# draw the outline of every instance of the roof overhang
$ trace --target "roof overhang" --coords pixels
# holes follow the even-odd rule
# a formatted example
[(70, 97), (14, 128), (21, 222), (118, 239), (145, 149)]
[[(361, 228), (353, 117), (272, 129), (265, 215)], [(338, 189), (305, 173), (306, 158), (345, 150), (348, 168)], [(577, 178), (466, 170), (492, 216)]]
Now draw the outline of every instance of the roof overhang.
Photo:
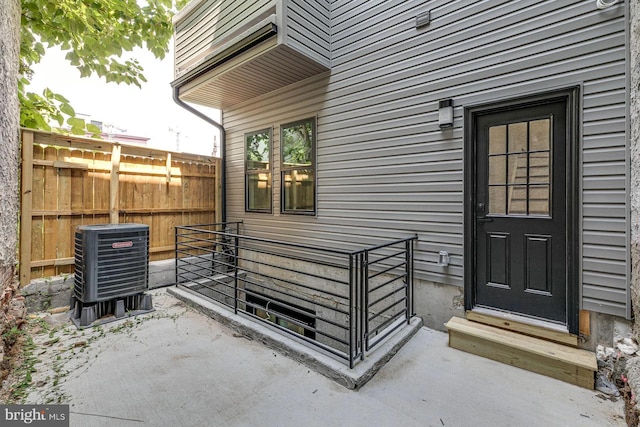
[(275, 24), (275, 15), (271, 15), (232, 39), (180, 73), (171, 84), (173, 88), (178, 88), (178, 93), (181, 100), (223, 110), (251, 99), (328, 70), (328, 68), (290, 47), (278, 42), (278, 30)]

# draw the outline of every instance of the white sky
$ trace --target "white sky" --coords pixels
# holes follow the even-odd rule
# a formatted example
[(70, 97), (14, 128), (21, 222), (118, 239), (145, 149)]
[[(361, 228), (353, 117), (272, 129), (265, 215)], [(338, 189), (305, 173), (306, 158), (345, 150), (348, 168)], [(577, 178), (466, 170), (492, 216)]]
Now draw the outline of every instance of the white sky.
[[(28, 91), (39, 93), (46, 87), (66, 97), (78, 114), (88, 115), (92, 119), (126, 130), (126, 134), (151, 138), (147, 145), (176, 152), (176, 130), (180, 131), (179, 140), (179, 151), (208, 155), (212, 154), (215, 136), (219, 144), (218, 132), (209, 124), (180, 107), (173, 101), (170, 83), (173, 79), (173, 53), (169, 52), (163, 61), (155, 59), (151, 53), (140, 50), (131, 55), (138, 59), (144, 69), (144, 75), (148, 81), (142, 84), (142, 89), (132, 85), (108, 83), (98, 77), (80, 78), (80, 72), (64, 59), (65, 53), (57, 49), (49, 49), (41, 62), (34, 67), (34, 76)], [(194, 107), (219, 121), (219, 111), (199, 106)]]

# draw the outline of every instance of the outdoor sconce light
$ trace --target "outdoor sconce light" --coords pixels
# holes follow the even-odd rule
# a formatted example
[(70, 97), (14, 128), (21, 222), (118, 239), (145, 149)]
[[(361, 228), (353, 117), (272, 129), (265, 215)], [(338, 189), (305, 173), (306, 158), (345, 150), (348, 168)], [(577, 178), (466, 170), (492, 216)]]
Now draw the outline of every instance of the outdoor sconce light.
[(447, 251), (440, 251), (439, 253), (438, 264), (439, 266), (446, 267), (449, 265), (450, 259), (449, 255)]
[(453, 99), (443, 100), (439, 101), (438, 119), (439, 125), (441, 129), (449, 128), (453, 126)]

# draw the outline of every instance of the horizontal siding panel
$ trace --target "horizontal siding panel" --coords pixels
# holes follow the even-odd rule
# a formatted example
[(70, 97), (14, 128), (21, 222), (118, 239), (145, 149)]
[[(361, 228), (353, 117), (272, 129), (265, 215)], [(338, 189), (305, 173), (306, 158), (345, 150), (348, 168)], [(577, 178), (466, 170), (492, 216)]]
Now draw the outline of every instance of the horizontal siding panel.
[(614, 289), (624, 291), (626, 290), (628, 286), (627, 281), (625, 276), (621, 275), (612, 275), (600, 273), (588, 272), (583, 273), (583, 281), (585, 284), (594, 285), (596, 286), (601, 285), (609, 289)]
[[(382, 202), (378, 200), (372, 201), (368, 203), (358, 202), (327, 202), (323, 203), (323, 214), (327, 215), (332, 211), (342, 211), (347, 214), (350, 211), (363, 217), (366, 216), (366, 211), (371, 211), (386, 212), (386, 214), (400, 210), (406, 213), (420, 213), (421, 215), (428, 216), (434, 213), (445, 212), (463, 214), (462, 205), (451, 204), (447, 204), (439, 202), (405, 201), (400, 198), (402, 197), (398, 197), (392, 202)], [(361, 213), (354, 211), (360, 211)]]
[(589, 217), (583, 219), (583, 230), (596, 231), (610, 232), (619, 233), (626, 233), (626, 221), (622, 219), (594, 218), (587, 218)]
[(606, 246), (602, 244), (597, 245), (593, 245), (583, 244), (583, 256), (590, 258), (600, 258), (604, 260), (609, 260), (620, 261), (624, 262), (627, 258), (627, 252), (624, 247), (618, 247)]
[(176, 24), (176, 54), (176, 68), (180, 69), (203, 57), (202, 53), (212, 46), (219, 45), (237, 33), (238, 28), (242, 23), (251, 21), (253, 17), (259, 16), (271, 7), (271, 0), (260, 0), (240, 2), (229, 0), (222, 0), (211, 2), (206, 2), (186, 20)]
[(583, 208), (583, 215), (586, 217), (611, 218), (615, 218), (626, 219), (626, 209), (625, 205), (597, 205), (585, 204)]
[(613, 303), (617, 303), (623, 305), (626, 303), (627, 299), (626, 291), (624, 290), (609, 289), (599, 286), (595, 286), (585, 285), (583, 292), (583, 298), (591, 300), (604, 300)]
[[(463, 184), (464, 108), (563, 87), (581, 86), (580, 174), (581, 234), (582, 308), (625, 316), (628, 283), (627, 110), (625, 23), (622, 7), (602, 12), (586, 1), (506, 1), (476, 2), (435, 0), (373, 1), (332, 1), (332, 71), (325, 76), (311, 78), (226, 110), (224, 120), (230, 140), (229, 159), (229, 217), (245, 220), (246, 230), (288, 240), (296, 240), (337, 247), (345, 241), (367, 243), (410, 233), (418, 233), (415, 256), (416, 278), (458, 286), (463, 285)], [(278, 155), (277, 131), (282, 123), (317, 115), (317, 217), (244, 214), (242, 134), (266, 127), (274, 127), (274, 154)], [(448, 98), (454, 99), (454, 128), (442, 132), (438, 125), (437, 101)], [(415, 15), (425, 10), (432, 11), (430, 26), (416, 30)], [(445, 249), (453, 255), (449, 269), (437, 265), (437, 253)], [(274, 209), (279, 201), (279, 160), (274, 160)]]
[(620, 133), (616, 133), (585, 136), (583, 139), (583, 149), (587, 154), (591, 150), (596, 150), (605, 148), (608, 149), (615, 148), (622, 149), (626, 151), (626, 136), (624, 132)]
[[(431, 212), (425, 211), (418, 214), (412, 212), (396, 210), (393, 214), (394, 221), (423, 221), (427, 220), (432, 222), (462, 224), (462, 213), (448, 212)], [(324, 207), (322, 209), (322, 216), (328, 218), (332, 217), (337, 218), (342, 218), (345, 216), (357, 217), (361, 219), (374, 220), (385, 220), (389, 218), (389, 213), (381, 210), (351, 210), (343, 208), (334, 210)]]
[(626, 167), (625, 161), (627, 156), (626, 147), (622, 146), (615, 146), (610, 148), (609, 147), (605, 148), (584, 150), (583, 157), (584, 163), (614, 162), (618, 165), (622, 165), (624, 171)]
[[(585, 90), (585, 95), (583, 105), (585, 109), (589, 109), (600, 108), (604, 106), (614, 106), (619, 107), (620, 98), (621, 100), (626, 96), (625, 93), (624, 84), (620, 89), (616, 90), (612, 90), (607, 92), (603, 92), (591, 95), (586, 95), (586, 87)], [(626, 112), (622, 111), (622, 116), (623, 118)], [(622, 84), (625, 82), (620, 79)]]
[[(318, 188), (320, 192), (324, 192), (328, 194), (365, 194), (385, 192), (392, 193), (396, 192), (398, 188), (398, 184), (389, 182), (381, 183), (361, 182), (357, 184), (350, 182), (346, 185), (339, 180), (335, 185), (328, 185), (321, 176)], [(426, 182), (423, 180), (416, 180), (419, 182), (410, 183), (402, 182), (402, 192), (449, 192), (456, 189), (461, 192), (463, 185), (462, 181), (451, 183), (446, 181)]]
[(623, 233), (609, 233), (593, 231), (585, 231), (583, 234), (583, 244), (588, 245), (603, 245), (616, 246), (619, 248), (624, 248), (626, 245), (626, 235)]
[[(390, 101), (398, 101), (405, 98), (409, 100), (422, 98), (424, 103), (431, 99), (435, 102), (440, 99), (450, 96), (455, 98), (464, 96), (465, 103), (473, 104), (487, 101), (487, 93), (495, 95), (496, 89), (517, 85), (521, 86), (515, 92), (532, 91), (545, 85), (553, 87), (558, 84), (574, 84), (578, 81), (606, 76), (619, 71), (625, 64), (619, 62), (620, 55), (624, 55), (624, 49), (610, 51), (599, 52), (587, 57), (579, 57), (553, 64), (554, 70), (558, 73), (553, 76), (548, 76), (548, 65), (520, 71), (519, 73), (507, 74), (492, 72), (486, 72), (483, 80), (476, 80), (472, 70), (468, 75), (460, 75), (449, 78), (449, 73), (443, 72), (439, 81), (434, 81), (432, 76), (426, 75), (408, 82), (395, 82), (370, 93), (359, 92), (346, 94), (341, 98), (329, 99), (324, 102), (323, 111), (325, 115), (339, 114), (347, 109), (351, 111), (360, 108), (370, 108), (376, 105), (380, 107)], [(466, 96), (471, 93), (478, 94), (477, 97)], [(592, 66), (593, 62), (600, 65)], [(534, 61), (533, 65), (539, 64)]]
[(407, 159), (406, 156), (396, 156), (392, 157), (376, 157), (372, 159), (361, 159), (333, 164), (322, 169), (322, 173), (325, 178), (335, 176), (349, 177), (356, 176), (378, 176), (383, 175), (432, 173), (452, 171), (460, 171), (462, 164), (462, 160), (439, 161), (432, 159), (432, 156), (424, 156), (424, 161), (420, 163), (412, 163), (421, 159), (421, 157), (416, 156)]
[[(407, 50), (404, 41), (399, 50), (397, 46), (395, 52), (383, 52), (376, 50), (361, 59), (362, 63), (360, 67), (346, 70), (334, 76), (333, 81), (338, 90), (366, 83), (372, 85), (378, 86), (390, 79), (400, 80), (412, 78), (428, 71), (436, 77), (446, 69), (451, 75), (462, 74), (470, 70), (464, 65), (474, 64), (473, 70), (495, 67), (501, 67), (505, 64), (502, 53), (506, 47), (512, 50), (510, 61), (515, 63), (526, 58), (543, 58), (547, 61), (557, 56), (561, 59), (568, 59), (575, 56), (580, 50), (567, 54), (566, 50), (572, 46), (581, 47), (582, 51), (606, 50), (618, 46), (624, 46), (624, 41), (615, 31), (617, 26), (615, 21), (604, 25), (599, 33), (601, 37), (608, 33), (608, 43), (599, 44), (596, 49), (585, 46), (589, 41), (576, 45), (576, 39), (590, 39), (589, 31), (594, 30), (580, 28), (584, 35), (566, 34), (567, 24), (563, 23), (554, 28), (548, 27), (544, 29), (544, 40), (539, 42), (539, 47), (530, 43), (532, 35), (524, 33), (519, 37), (504, 38), (491, 44), (477, 44), (477, 35), (468, 41), (468, 46), (464, 46), (452, 53), (447, 47), (443, 38), (432, 37), (433, 41), (424, 42), (424, 39), (418, 38), (421, 42)], [(390, 41), (381, 37), (382, 42), (389, 45)], [(334, 58), (337, 63), (340, 59), (334, 51)], [(401, 74), (396, 71), (400, 68), (404, 69)]]
[(591, 79), (585, 82), (583, 86), (585, 97), (588, 97), (594, 94), (603, 94), (615, 92), (626, 92), (626, 76), (623, 70), (618, 69), (617, 72), (605, 77), (596, 79)]
[(588, 310), (605, 314), (608, 314), (613, 316), (628, 317), (627, 308), (628, 304), (611, 302), (610, 300), (615, 298), (615, 296), (604, 298), (599, 299), (587, 298), (583, 298), (583, 302), (582, 307), (584, 310)]
[(435, 192), (431, 193), (421, 192), (409, 192), (399, 189), (391, 193), (350, 193), (344, 194), (333, 192), (322, 193), (318, 195), (319, 201), (328, 203), (331, 202), (339, 203), (352, 202), (367, 202), (373, 200), (382, 203), (393, 203), (400, 200), (403, 202), (418, 203), (422, 202), (427, 203), (453, 203), (462, 207), (463, 197), (463, 193), (453, 193)]
[[(612, 176), (620, 175), (620, 176), (624, 177), (624, 173), (626, 169), (626, 164), (624, 161), (620, 162), (608, 162), (603, 159), (598, 162), (585, 162), (584, 166), (583, 171), (585, 177)], [(585, 151), (585, 155), (587, 154)]]
[(593, 258), (583, 257), (583, 271), (589, 271), (603, 273), (613, 274), (617, 274), (622, 276), (626, 275), (626, 265), (624, 261), (619, 261)]
[(583, 194), (583, 203), (588, 204), (609, 204), (613, 205), (618, 204), (625, 204), (628, 200), (626, 192), (623, 190), (613, 191), (603, 190), (601, 191), (585, 191)]
[(585, 122), (583, 126), (583, 132), (584, 136), (608, 134), (610, 132), (616, 133), (620, 133), (625, 132), (626, 128), (626, 122), (624, 118), (614, 118), (609, 120), (603, 120), (596, 122)]
[(418, 174), (401, 175), (395, 174), (372, 177), (365, 176), (365, 177), (354, 174), (346, 179), (341, 173), (334, 176), (322, 176), (323, 183), (318, 186), (347, 185), (371, 185), (372, 190), (378, 186), (392, 185), (397, 188), (400, 185), (406, 185), (421, 184), (426, 185), (430, 183), (449, 183), (447, 190), (453, 190), (451, 182), (455, 181), (459, 182), (461, 187), (463, 176), (462, 171), (450, 171), (446, 172), (426, 172)]
[(308, 1), (287, 0), (286, 41), (287, 45), (324, 65), (328, 67), (331, 65), (331, 43), (330, 16), (327, 10), (327, 2), (322, 0)]
[(624, 120), (626, 112), (626, 107), (623, 103), (622, 105), (618, 103), (619, 104), (604, 106), (599, 106), (596, 108), (584, 108), (583, 118), (584, 122), (599, 121), (606, 120), (610, 120), (613, 118), (618, 118)]
[(602, 176), (598, 176), (594, 177), (585, 177), (583, 180), (583, 188), (586, 190), (600, 190), (605, 189), (620, 190), (624, 190), (626, 187), (626, 180), (624, 176), (616, 177)]

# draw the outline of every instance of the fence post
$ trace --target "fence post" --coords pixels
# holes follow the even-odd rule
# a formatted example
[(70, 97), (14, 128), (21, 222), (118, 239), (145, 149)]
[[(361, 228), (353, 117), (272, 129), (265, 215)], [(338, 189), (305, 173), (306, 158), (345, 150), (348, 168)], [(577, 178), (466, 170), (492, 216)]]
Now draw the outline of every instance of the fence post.
[(34, 136), (33, 132), (27, 131), (22, 131), (22, 153), (21, 176), (21, 206), (20, 229), (20, 263), (19, 267), (20, 281), (20, 287), (29, 283), (31, 278), (31, 261), (32, 215), (33, 185), (33, 146)]
[(221, 164), (221, 158), (216, 158), (214, 165), (214, 171), (215, 175), (214, 182), (214, 210), (214, 223), (222, 223), (222, 203), (225, 203), (222, 199), (222, 178), (221, 173), (222, 169)]
[(171, 181), (172, 175), (171, 176), (172, 170), (171, 171), (172, 165), (172, 159), (171, 152), (167, 152), (166, 157), (166, 177), (165, 175), (166, 182), (168, 185)]
[(112, 146), (110, 181), (110, 223), (115, 224), (119, 223), (119, 176), (120, 162), (121, 146), (117, 143)]

